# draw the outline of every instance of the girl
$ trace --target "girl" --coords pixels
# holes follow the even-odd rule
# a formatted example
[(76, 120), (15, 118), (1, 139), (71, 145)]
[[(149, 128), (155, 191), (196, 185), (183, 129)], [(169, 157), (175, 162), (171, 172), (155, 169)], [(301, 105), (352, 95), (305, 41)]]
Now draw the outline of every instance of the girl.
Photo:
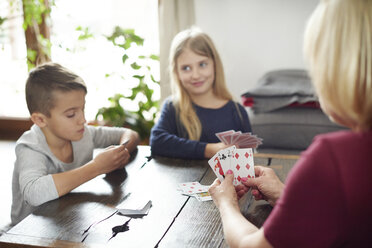
[[(233, 177), (230, 170), (222, 184), (217, 179), (210, 189), (212, 197), (220, 211), (226, 239), (231, 247), (371, 247), (372, 241), (371, 231), (372, 215), (371, 209), (372, 203), (372, 160), (371, 156), (372, 142), (372, 0), (322, 0), (310, 19), (305, 36), (305, 51), (310, 67), (310, 74), (324, 111), (330, 118), (338, 123), (348, 127), (353, 131), (342, 131), (317, 136), (310, 147), (304, 152), (287, 179), (285, 188), (270, 168), (255, 167), (256, 179), (243, 178), (245, 186), (257, 188), (251, 192), (258, 199), (266, 199), (274, 208), (262, 228), (258, 229), (243, 217), (239, 210), (237, 195), (232, 183)], [(247, 189), (236, 188), (240, 197)]]
[(152, 154), (157, 155), (193, 159), (211, 158), (216, 152), (228, 146), (220, 142), (215, 134), (222, 131), (231, 130), (246, 132), (250, 132), (251, 128), (247, 113), (243, 107), (234, 101), (226, 86), (221, 59), (210, 37), (196, 28), (192, 28), (183, 31), (176, 35), (172, 42), (170, 53), (170, 61), (171, 83), (173, 92), (172, 96), (165, 101), (160, 118), (152, 130), (150, 140)]

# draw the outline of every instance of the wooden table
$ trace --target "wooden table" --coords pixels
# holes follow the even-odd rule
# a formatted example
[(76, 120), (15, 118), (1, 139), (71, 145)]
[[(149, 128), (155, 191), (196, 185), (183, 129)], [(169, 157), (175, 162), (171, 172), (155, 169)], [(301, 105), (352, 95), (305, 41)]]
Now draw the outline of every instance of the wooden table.
[[(183, 195), (176, 189), (178, 184), (184, 182), (197, 181), (205, 185), (211, 185), (215, 177), (206, 160), (185, 160), (160, 157), (150, 158), (150, 148), (146, 146), (140, 146), (132, 161), (126, 166), (126, 170), (122, 170), (98, 177), (82, 185), (59, 199), (41, 205), (36, 211), (0, 237), (0, 247), (177, 247), (228, 247), (224, 240), (221, 222), (218, 211), (212, 201), (200, 202), (196, 198)], [(142, 218), (131, 219), (129, 223), (129, 231), (119, 233), (113, 238), (109, 240), (112, 235), (112, 227), (123, 224), (130, 218), (116, 214), (111, 217), (91, 227), (88, 232), (83, 233), (89, 226), (109, 216), (115, 212), (115, 207), (122, 208), (142, 208), (149, 199), (153, 205), (148, 215)], [(251, 197), (245, 196), (240, 201), (241, 210), (247, 218), (256, 225), (260, 227), (273, 208), (264, 201), (250, 201)], [(257, 154), (255, 158), (255, 165), (266, 165), (270, 163), (282, 181), (298, 157)]]

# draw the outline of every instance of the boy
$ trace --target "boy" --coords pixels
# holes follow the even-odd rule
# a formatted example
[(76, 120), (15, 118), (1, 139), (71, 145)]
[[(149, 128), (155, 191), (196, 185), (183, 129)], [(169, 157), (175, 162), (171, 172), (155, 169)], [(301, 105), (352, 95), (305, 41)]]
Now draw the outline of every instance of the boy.
[[(134, 131), (126, 128), (96, 127), (85, 125), (86, 121), (84, 116), (85, 98), (87, 91), (85, 84), (81, 78), (67, 69), (56, 63), (48, 63), (38, 67), (31, 71), (26, 83), (26, 102), (34, 125), (18, 139), (16, 146), (16, 160), (13, 175), (12, 189), (13, 193), (13, 200), (11, 214), (12, 224), (15, 225), (42, 204), (65, 195), (75, 188), (99, 175), (124, 167), (129, 162), (130, 152), (134, 150), (139, 142), (139, 135)], [(109, 147), (93, 159), (93, 148)], [(126, 146), (109, 146), (119, 144), (125, 140), (129, 140)]]

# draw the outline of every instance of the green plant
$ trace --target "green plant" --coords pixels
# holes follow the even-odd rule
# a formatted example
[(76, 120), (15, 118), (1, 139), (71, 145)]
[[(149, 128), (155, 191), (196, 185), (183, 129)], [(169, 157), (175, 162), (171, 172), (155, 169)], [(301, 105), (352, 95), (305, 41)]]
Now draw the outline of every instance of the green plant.
[(51, 9), (50, 6), (54, 4), (54, 0), (22, 0), (23, 12), (23, 19), (24, 17), (23, 28), (25, 33), (27, 52), (27, 59), (28, 69), (30, 70), (36, 66), (37, 64), (41, 64), (45, 62), (50, 61), (51, 53), (50, 31), (49, 28), (48, 21)]
[[(137, 35), (133, 29), (123, 29), (119, 27), (115, 27), (114, 32), (106, 38), (115, 46), (121, 48), (123, 53), (122, 58), (122, 62), (126, 70), (130, 77), (124, 77), (123, 83), (130, 80), (134, 81), (138, 84), (134, 87), (130, 88), (130, 94), (116, 94), (108, 99), (110, 103), (110, 107), (103, 107), (99, 109), (96, 115), (96, 120), (102, 119), (107, 125), (128, 127), (136, 131), (140, 134), (142, 140), (147, 141), (150, 135), (150, 132), (155, 120), (159, 107), (159, 100), (154, 99), (154, 90), (151, 85), (159, 86), (159, 81), (155, 80), (150, 64), (154, 61), (159, 64), (159, 57), (156, 55), (151, 55), (147, 56), (143, 55), (132, 55), (131, 50), (135, 46), (137, 50), (139, 46), (143, 46), (144, 39)], [(125, 109), (123, 106), (128, 101), (137, 105), (138, 109), (134, 111)], [(110, 76), (110, 74), (106, 74), (106, 78)]]

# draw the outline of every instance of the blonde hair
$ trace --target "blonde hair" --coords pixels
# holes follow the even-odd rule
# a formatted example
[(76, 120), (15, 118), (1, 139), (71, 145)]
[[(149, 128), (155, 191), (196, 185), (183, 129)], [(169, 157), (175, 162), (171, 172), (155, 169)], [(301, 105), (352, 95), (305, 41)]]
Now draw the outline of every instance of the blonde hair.
[(341, 118), (355, 124), (359, 130), (364, 131), (371, 129), (372, 125), (372, 0), (322, 0), (309, 20), (305, 35), (304, 51), (310, 66), (310, 74), (317, 92), (321, 100), (332, 113)]
[(189, 95), (182, 85), (178, 77), (177, 70), (177, 59), (185, 49), (189, 49), (195, 53), (212, 59), (214, 63), (215, 80), (213, 84), (213, 90), (215, 95), (220, 98), (228, 100), (232, 100), (232, 96), (229, 92), (226, 86), (224, 72), (222, 62), (218, 53), (210, 37), (199, 29), (195, 27), (182, 31), (175, 36), (172, 42), (170, 52), (170, 69), (169, 67), (170, 74), (173, 97), (173, 102), (178, 116), (183, 126), (186, 130), (189, 139), (194, 140), (199, 140), (201, 135), (202, 127), (199, 119), (193, 107), (192, 101)]

